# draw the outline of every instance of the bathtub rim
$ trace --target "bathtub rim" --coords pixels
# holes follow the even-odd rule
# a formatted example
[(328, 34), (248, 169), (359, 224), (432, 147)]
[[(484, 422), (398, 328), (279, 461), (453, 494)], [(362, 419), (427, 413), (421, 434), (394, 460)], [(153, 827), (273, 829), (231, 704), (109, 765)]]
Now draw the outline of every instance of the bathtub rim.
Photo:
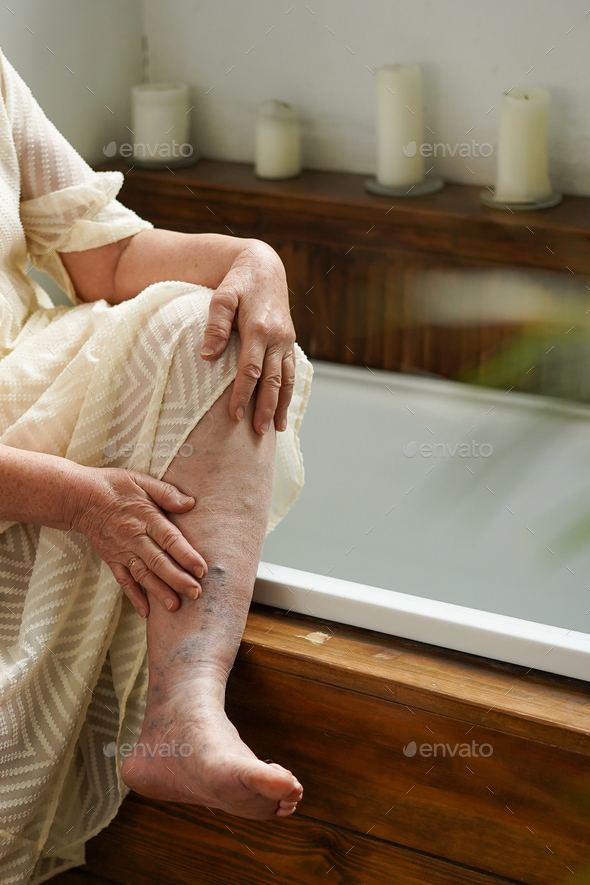
[(524, 667), (531, 671), (540, 671), (590, 682), (590, 635), (576, 631), (395, 591), (370, 586), (261, 561), (252, 600), (257, 603), (313, 617), (320, 621), (330, 621)]

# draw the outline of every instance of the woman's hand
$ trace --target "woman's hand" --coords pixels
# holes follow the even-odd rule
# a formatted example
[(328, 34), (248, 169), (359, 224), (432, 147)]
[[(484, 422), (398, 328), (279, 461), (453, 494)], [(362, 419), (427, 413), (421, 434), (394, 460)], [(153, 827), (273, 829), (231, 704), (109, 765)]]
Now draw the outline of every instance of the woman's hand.
[(244, 246), (212, 298), (201, 356), (209, 361), (218, 358), (226, 347), (232, 328), (239, 330), (241, 344), (238, 371), (230, 404), (230, 412), (238, 421), (243, 415), (256, 387), (256, 407), (253, 421), (255, 430), (263, 434), (269, 430), (273, 419), (277, 432), (287, 427), (287, 411), (292, 395), (295, 377), (295, 359), (294, 352), (295, 332), (290, 314), (285, 270), (279, 257), (270, 246), (258, 240), (245, 240)]
[(145, 618), (149, 613), (148, 591), (167, 611), (175, 610), (179, 604), (178, 593), (195, 600), (202, 590), (198, 581), (207, 573), (207, 564), (162, 511), (184, 514), (194, 506), (195, 500), (184, 495), (172, 485), (139, 472), (113, 468), (82, 468), (82, 473), (78, 474), (73, 495), (73, 528), (85, 535), (99, 555), (106, 563), (139, 614)]

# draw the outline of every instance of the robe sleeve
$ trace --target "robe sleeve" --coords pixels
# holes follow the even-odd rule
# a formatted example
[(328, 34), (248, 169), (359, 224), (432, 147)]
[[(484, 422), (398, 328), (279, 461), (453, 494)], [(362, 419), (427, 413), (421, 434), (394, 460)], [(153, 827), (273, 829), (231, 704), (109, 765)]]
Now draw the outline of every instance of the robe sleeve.
[(31, 263), (49, 274), (75, 304), (78, 300), (71, 280), (60, 258), (60, 252), (85, 251), (121, 240), (153, 226), (115, 200), (125, 178), (121, 172), (95, 172), (82, 158), (48, 119), (23, 81), (4, 56), (0, 54), (0, 70), (4, 102), (16, 152), (14, 160), (19, 166), (21, 189), (20, 214)]

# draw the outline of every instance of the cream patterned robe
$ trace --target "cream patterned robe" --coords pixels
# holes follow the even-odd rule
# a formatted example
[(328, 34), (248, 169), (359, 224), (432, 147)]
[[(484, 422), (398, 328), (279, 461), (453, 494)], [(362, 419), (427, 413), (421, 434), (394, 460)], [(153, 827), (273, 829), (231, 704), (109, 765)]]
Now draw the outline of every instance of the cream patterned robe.
[[(102, 246), (151, 227), (115, 200), (123, 180), (121, 173), (94, 173), (42, 113), (25, 84), (0, 53), (0, 443), (66, 457), (86, 466), (132, 467), (160, 478), (187, 435), (236, 375), (239, 341), (235, 332), (223, 357), (211, 364), (198, 358), (212, 291), (182, 282), (156, 283), (125, 304), (79, 303), (58, 253)], [(4, 521), (0, 531), (0, 883), (38, 883), (68, 867), (84, 862), (84, 842), (112, 820), (126, 792), (112, 749), (140, 733), (147, 681), (145, 623), (137, 616), (108, 569), (81, 534)], [(311, 384), (311, 366), (298, 348), (296, 382), (287, 432), (278, 436), (270, 532), (295, 500), (304, 480), (297, 434)], [(73, 307), (53, 307), (46, 293), (27, 276), (27, 255), (35, 265), (51, 274), (75, 303)]]

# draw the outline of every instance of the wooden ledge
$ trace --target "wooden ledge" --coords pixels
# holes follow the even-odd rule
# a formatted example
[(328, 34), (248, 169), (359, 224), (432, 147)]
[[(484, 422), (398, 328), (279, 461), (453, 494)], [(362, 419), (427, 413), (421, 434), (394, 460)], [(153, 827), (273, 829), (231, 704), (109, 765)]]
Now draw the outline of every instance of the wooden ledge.
[(447, 183), (444, 189), (434, 194), (416, 198), (393, 198), (377, 196), (367, 192), (364, 185), (368, 175), (304, 169), (300, 177), (284, 180), (267, 180), (256, 178), (252, 164), (203, 159), (192, 166), (170, 170), (146, 170), (123, 162), (103, 164), (100, 169), (117, 169), (124, 173), (128, 181), (141, 181), (143, 188), (176, 193), (183, 189), (208, 189), (236, 196), (247, 195), (267, 203), (274, 200), (296, 204), (315, 203), (327, 213), (329, 206), (359, 210), (381, 211), (395, 204), (388, 213), (384, 223), (393, 224), (396, 219), (413, 220), (433, 215), (486, 221), (503, 226), (520, 227), (533, 221), (537, 229), (545, 231), (556, 230), (590, 234), (590, 197), (565, 196), (562, 203), (548, 210), (513, 213), (484, 207), (479, 198), (483, 187)]
[(585, 754), (590, 756), (590, 685), (585, 682), (533, 671), (528, 674), (524, 668), (330, 622), (326, 623), (300, 615), (288, 615), (282, 611), (253, 604), (238, 659), (243, 662), (336, 686), (418, 709)]
[(304, 170), (300, 177), (279, 182), (257, 179), (251, 164), (201, 160), (193, 166), (170, 170), (144, 170), (121, 161), (102, 165), (100, 169), (116, 169), (126, 173), (123, 202), (160, 224), (178, 230), (204, 229), (246, 236), (269, 234), (278, 238), (286, 231), (304, 241), (348, 244), (363, 248), (384, 249), (400, 246), (419, 253), (427, 252), (471, 262), (550, 269), (567, 273), (590, 273), (590, 197), (566, 196), (560, 205), (547, 210), (514, 213), (482, 207), (479, 198), (482, 186), (449, 184), (439, 193), (417, 198), (392, 198), (375, 196), (365, 191), (366, 174)]

